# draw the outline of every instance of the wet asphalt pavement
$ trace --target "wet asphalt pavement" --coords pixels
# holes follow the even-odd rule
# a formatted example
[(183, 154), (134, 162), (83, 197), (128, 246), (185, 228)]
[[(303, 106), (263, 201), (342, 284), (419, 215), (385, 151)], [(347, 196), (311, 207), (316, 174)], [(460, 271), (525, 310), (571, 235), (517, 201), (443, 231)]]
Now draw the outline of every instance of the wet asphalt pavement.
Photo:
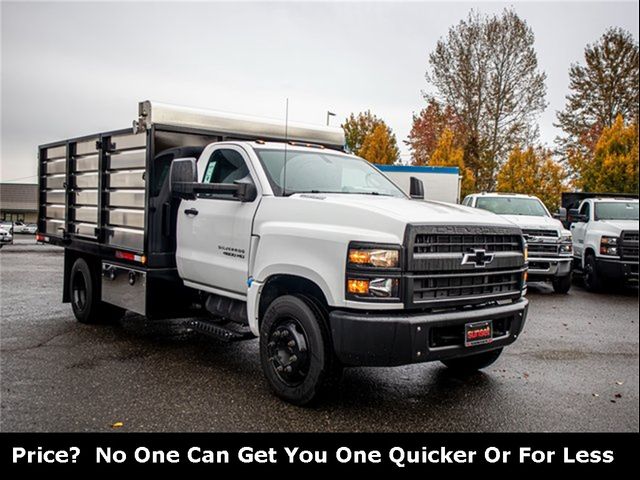
[(61, 303), (63, 254), (57, 248), (34, 245), (26, 237), (0, 250), (1, 302), (0, 345), (0, 431), (110, 431), (114, 422), (123, 422), (123, 431), (637, 431), (639, 427), (638, 386), (638, 288), (630, 288), (621, 293), (590, 294), (575, 284), (569, 295), (556, 295), (546, 286), (530, 287), (528, 297), (531, 303), (525, 331), (516, 343), (506, 349), (496, 364), (467, 378), (452, 376), (439, 362), (392, 368), (359, 368), (346, 370), (339, 390), (315, 408), (299, 408), (283, 403), (270, 393), (260, 371), (257, 340), (225, 345), (189, 331), (182, 320), (151, 323), (138, 316), (128, 316), (117, 326), (89, 326), (76, 323), (69, 305)]

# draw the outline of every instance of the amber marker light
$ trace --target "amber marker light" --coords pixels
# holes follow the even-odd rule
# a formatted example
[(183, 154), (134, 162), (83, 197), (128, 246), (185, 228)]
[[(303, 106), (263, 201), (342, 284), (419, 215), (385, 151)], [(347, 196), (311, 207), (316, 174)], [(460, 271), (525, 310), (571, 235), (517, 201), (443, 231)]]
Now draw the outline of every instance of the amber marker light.
[(347, 284), (347, 289), (348, 293), (356, 295), (367, 295), (369, 292), (369, 281), (362, 279), (348, 279)]

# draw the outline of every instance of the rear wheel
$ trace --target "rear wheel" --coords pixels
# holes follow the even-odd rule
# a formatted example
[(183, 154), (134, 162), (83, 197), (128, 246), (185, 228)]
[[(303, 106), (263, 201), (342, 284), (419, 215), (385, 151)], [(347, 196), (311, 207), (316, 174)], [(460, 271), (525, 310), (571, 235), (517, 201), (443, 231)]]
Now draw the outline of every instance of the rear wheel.
[(341, 369), (333, 353), (329, 334), (322, 311), (310, 300), (301, 296), (286, 295), (278, 298), (271, 303), (265, 314), (260, 327), (260, 352), (262, 368), (271, 388), (277, 396), (288, 402), (298, 405), (307, 405), (331, 387), (339, 376)]
[(69, 295), (74, 315), (79, 322), (88, 324), (103, 323), (110, 323), (118, 321), (126, 312), (122, 309), (106, 303), (100, 300), (100, 280), (96, 272), (92, 271), (87, 262), (83, 258), (79, 258), (74, 263), (70, 273), (69, 290)]
[(555, 292), (560, 294), (564, 294), (568, 293), (571, 287), (572, 283), (572, 277), (571, 273), (561, 277), (554, 277), (552, 281), (552, 285)]
[(585, 286), (587, 290), (594, 292), (600, 291), (602, 288), (602, 281), (600, 276), (597, 271), (597, 268), (595, 256), (592, 254), (588, 254), (585, 259), (583, 274), (583, 281)]
[(498, 359), (502, 352), (502, 348), (468, 356), (442, 360), (442, 363), (450, 369), (458, 373), (470, 373), (489, 366), (495, 362)]

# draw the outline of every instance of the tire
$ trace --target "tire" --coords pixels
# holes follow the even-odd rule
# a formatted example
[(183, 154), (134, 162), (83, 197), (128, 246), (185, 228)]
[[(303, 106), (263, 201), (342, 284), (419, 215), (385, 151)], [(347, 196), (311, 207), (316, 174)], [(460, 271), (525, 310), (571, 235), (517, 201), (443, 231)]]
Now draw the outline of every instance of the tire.
[(585, 262), (583, 272), (583, 282), (586, 289), (592, 292), (597, 292), (602, 290), (602, 280), (600, 275), (598, 274), (596, 260), (594, 254), (588, 254), (585, 259)]
[(489, 366), (492, 364), (498, 359), (502, 352), (502, 348), (500, 348), (495, 350), (467, 356), (444, 360), (440, 361), (451, 370), (457, 373), (471, 373)]
[(271, 389), (279, 398), (296, 405), (307, 405), (317, 399), (334, 385), (342, 370), (333, 353), (330, 336), (322, 310), (314, 302), (303, 296), (285, 295), (274, 300), (269, 306), (260, 325), (260, 353), (262, 369)]
[(561, 277), (554, 277), (552, 281), (552, 285), (555, 293), (562, 294), (567, 294), (571, 288), (572, 282), (572, 275), (570, 272), (569, 274)]
[(82, 258), (78, 258), (74, 263), (70, 272), (69, 287), (69, 297), (74, 315), (79, 322), (86, 324), (114, 323), (121, 319), (125, 312), (123, 309), (114, 306), (101, 301), (100, 298), (100, 280), (96, 273), (92, 271), (87, 262)]

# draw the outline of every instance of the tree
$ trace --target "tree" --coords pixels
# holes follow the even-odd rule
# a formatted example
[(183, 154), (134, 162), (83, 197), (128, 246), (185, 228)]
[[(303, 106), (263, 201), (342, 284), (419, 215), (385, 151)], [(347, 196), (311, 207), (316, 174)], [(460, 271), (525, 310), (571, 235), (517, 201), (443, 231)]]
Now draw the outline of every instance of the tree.
[(497, 191), (502, 192), (530, 194), (539, 197), (549, 210), (554, 211), (559, 207), (563, 185), (563, 181), (566, 175), (562, 166), (553, 160), (551, 152), (544, 149), (530, 147), (524, 150), (516, 146), (511, 152), (507, 160), (502, 166), (497, 176)]
[(393, 164), (399, 159), (399, 151), (395, 137), (387, 126), (383, 122), (376, 125), (371, 133), (367, 134), (364, 139), (362, 145), (357, 152), (358, 155), (372, 163), (379, 164)]
[(638, 167), (639, 158), (638, 147), (638, 125), (625, 125), (622, 115), (618, 116), (611, 127), (605, 127), (594, 148), (593, 157), (575, 152), (570, 158), (573, 167), (578, 175), (574, 183), (577, 188), (585, 191), (600, 192), (638, 193), (639, 172)]
[(456, 145), (455, 133), (448, 127), (442, 132), (439, 138), (435, 149), (429, 159), (429, 166), (453, 166), (458, 167), (461, 177), (461, 197), (473, 192), (475, 183), (472, 171), (464, 165), (464, 149)]
[(556, 126), (563, 129), (565, 136), (556, 140), (565, 156), (588, 156), (592, 154), (603, 129), (611, 127), (619, 115), (628, 123), (638, 123), (639, 105), (640, 100), (638, 87), (639, 77), (639, 51), (638, 44), (630, 33), (620, 28), (611, 28), (604, 33), (596, 43), (587, 45), (584, 54), (585, 64), (572, 64), (569, 71), (571, 93), (566, 96), (567, 102), (564, 110), (557, 113), (558, 122)]
[(426, 74), (427, 81), (435, 87), (438, 99), (443, 103), (451, 106), (453, 112), (461, 121), (466, 137), (463, 145), (472, 138), (476, 142), (480, 153), (477, 157), (477, 171), (484, 177), (478, 181), (491, 187), (494, 183), (497, 168), (512, 148), (519, 144), (527, 144), (537, 137), (537, 116), (546, 106), (546, 74), (538, 69), (537, 55), (534, 49), (534, 36), (530, 27), (512, 9), (506, 9), (499, 15), (485, 17), (472, 10), (467, 18), (451, 28), (445, 38), (439, 40), (434, 51), (429, 56), (430, 67)]
[(444, 106), (438, 101), (432, 97), (427, 100), (427, 106), (421, 110), (418, 115), (414, 114), (413, 119), (412, 127), (407, 140), (404, 142), (410, 148), (414, 165), (427, 165), (431, 156), (435, 150), (442, 134), (445, 129), (449, 129), (455, 132), (456, 141), (460, 144), (464, 141), (464, 136), (462, 132), (462, 126), (453, 111), (452, 107), (448, 105)]
[(347, 149), (356, 154), (362, 146), (367, 135), (371, 134), (376, 126), (384, 122), (368, 110), (365, 112), (361, 112), (356, 115), (352, 112), (350, 115), (341, 126), (344, 130)]

